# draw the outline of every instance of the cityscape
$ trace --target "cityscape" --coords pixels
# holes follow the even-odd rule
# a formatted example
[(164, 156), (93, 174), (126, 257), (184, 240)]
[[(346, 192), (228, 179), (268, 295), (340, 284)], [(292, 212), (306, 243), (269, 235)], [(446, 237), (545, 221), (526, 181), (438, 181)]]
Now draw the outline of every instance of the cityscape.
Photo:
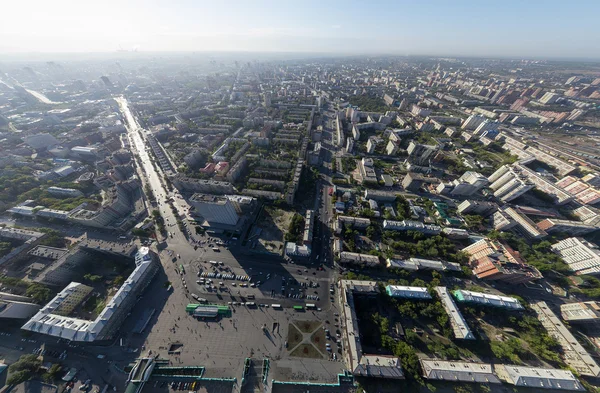
[(415, 54), (297, 52), (291, 51), (147, 51), (129, 48), (94, 54), (70, 53), (0, 54), (0, 393), (128, 393), (365, 392), (600, 392), (600, 60), (545, 57), (433, 55)]

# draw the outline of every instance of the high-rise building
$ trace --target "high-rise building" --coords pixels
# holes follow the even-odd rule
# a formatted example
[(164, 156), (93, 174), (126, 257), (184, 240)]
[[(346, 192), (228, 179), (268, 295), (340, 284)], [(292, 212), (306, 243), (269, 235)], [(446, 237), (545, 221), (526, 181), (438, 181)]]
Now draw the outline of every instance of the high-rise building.
[(420, 144), (414, 141), (411, 141), (407, 149), (408, 157), (409, 155), (408, 161), (413, 164), (419, 165), (421, 166), (428, 165), (430, 161), (439, 150), (438, 146)]

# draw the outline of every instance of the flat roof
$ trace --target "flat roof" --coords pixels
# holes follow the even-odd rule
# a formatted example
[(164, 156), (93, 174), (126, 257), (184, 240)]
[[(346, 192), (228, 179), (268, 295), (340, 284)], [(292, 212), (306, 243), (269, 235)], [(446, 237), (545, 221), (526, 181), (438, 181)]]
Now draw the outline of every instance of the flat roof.
[(404, 286), (394, 285), (389, 285), (385, 288), (388, 295), (392, 297), (403, 298), (430, 299), (432, 298), (428, 291), (425, 287)]
[(441, 300), (443, 306), (450, 318), (450, 322), (456, 338), (457, 339), (474, 340), (475, 338), (462, 315), (458, 309), (452, 297), (448, 293), (447, 288), (438, 286), (435, 289)]
[(464, 290), (457, 290), (453, 292), (454, 297), (459, 301), (472, 302), (484, 305), (488, 305), (498, 307), (513, 309), (523, 309), (523, 307), (518, 300), (512, 297), (495, 295), (483, 293)]
[(423, 375), (426, 379), (451, 381), (456, 382), (489, 383), (501, 383), (500, 379), (495, 375), (491, 364), (485, 363), (474, 363), (453, 361), (435, 360), (428, 360), (422, 359), (420, 362), (422, 367)]

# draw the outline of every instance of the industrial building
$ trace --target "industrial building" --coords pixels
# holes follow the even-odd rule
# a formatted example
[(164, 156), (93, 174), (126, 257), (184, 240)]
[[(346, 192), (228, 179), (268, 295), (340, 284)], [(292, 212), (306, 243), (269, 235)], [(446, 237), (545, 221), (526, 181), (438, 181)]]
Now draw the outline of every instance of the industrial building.
[(583, 238), (571, 237), (558, 242), (551, 247), (554, 252), (561, 256), (564, 262), (568, 264), (571, 270), (578, 274), (600, 274), (600, 248), (596, 245), (583, 239)]

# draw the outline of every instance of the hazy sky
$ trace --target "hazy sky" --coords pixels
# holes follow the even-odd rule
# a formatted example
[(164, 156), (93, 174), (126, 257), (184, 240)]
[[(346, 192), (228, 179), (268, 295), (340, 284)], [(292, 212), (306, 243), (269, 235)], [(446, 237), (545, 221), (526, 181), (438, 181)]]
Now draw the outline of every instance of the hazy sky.
[(0, 22), (0, 52), (112, 52), (116, 50), (137, 48), (141, 51), (283, 51), (300, 52), (413, 54), (491, 56), (600, 58), (600, 0), (472, 0), (363, 0), (301, 0), (223, 0), (215, 1), (193, 0), (0, 0), (2, 18)]

